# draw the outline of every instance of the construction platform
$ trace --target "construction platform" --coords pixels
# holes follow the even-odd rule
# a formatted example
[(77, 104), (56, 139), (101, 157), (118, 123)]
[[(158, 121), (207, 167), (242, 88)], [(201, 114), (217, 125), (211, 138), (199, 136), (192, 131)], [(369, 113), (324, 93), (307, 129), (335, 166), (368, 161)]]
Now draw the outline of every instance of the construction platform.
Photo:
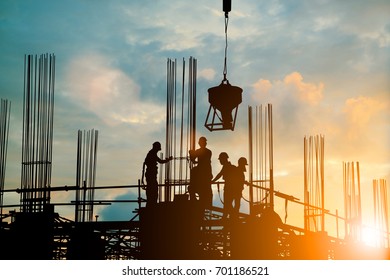
[(272, 210), (265, 212), (258, 216), (251, 216), (241, 213), (235, 220), (223, 218), (223, 209), (216, 207), (209, 209), (203, 209), (198, 202), (189, 200), (160, 203), (153, 207), (144, 207), (138, 210), (138, 219), (131, 221), (114, 221), (76, 222), (59, 217), (50, 207), (39, 213), (16, 213), (10, 223), (2, 223), (0, 233), (0, 259), (72, 259), (76, 260), (121, 259), (207, 259), (211, 260), (226, 259), (269, 259), (273, 260), (310, 259), (324, 260), (329, 259), (390, 259), (390, 250), (371, 247), (328, 236), (327, 232), (306, 232), (302, 229), (284, 224), (278, 215)]

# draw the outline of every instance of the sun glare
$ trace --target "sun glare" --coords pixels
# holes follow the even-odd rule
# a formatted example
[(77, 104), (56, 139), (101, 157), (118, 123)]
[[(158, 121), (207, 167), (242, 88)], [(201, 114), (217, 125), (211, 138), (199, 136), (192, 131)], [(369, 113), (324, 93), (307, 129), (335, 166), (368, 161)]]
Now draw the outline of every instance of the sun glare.
[(362, 231), (362, 242), (368, 246), (374, 247), (378, 247), (380, 243), (380, 237), (379, 233), (376, 229), (372, 228), (365, 227)]

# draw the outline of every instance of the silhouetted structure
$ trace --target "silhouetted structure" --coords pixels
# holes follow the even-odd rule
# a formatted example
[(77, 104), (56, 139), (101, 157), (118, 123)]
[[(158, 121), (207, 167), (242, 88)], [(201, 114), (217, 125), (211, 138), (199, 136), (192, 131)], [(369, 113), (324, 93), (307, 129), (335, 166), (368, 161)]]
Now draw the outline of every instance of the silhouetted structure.
[(306, 231), (325, 232), (325, 218), (324, 220), (325, 213), (324, 209), (325, 197), (324, 167), (324, 136), (317, 135), (317, 136), (304, 137), (304, 200), (305, 204), (304, 215), (304, 227)]
[(280, 259), (280, 236), (282, 233), (283, 224), (278, 214), (268, 207), (264, 209), (260, 215), (248, 217), (244, 222), (236, 222), (232, 224), (229, 224), (231, 233), (231, 259)]
[(355, 242), (362, 242), (362, 214), (361, 201), (360, 178), (360, 169), (359, 162), (353, 163), (355, 162), (343, 162), (343, 187), (344, 199), (345, 223), (345, 235), (351, 240)]
[(207, 115), (206, 120), (205, 127), (211, 131), (218, 130), (234, 130), (235, 126), (238, 109), (238, 105), (242, 102), (242, 89), (236, 86), (231, 85), (228, 80), (224, 79), (220, 85), (213, 87), (208, 89), (210, 106)]
[(52, 169), (53, 118), (54, 116), (54, 96), (55, 74), (55, 56), (46, 54), (45, 55), (35, 56), (31, 55), (25, 56), (24, 73), (24, 101), (22, 141), (22, 157), (21, 180), (22, 195), (21, 196), (21, 210), (24, 212), (38, 212), (42, 211), (46, 204), (50, 204), (50, 193)]
[(102, 234), (96, 230), (94, 223), (76, 223), (72, 228), (69, 233), (69, 241), (67, 245), (66, 255), (66, 259), (75, 260), (104, 260), (106, 257), (106, 242), (103, 238)]
[(10, 115), (11, 103), (7, 100), (1, 99), (0, 112), (0, 219), (3, 215), (3, 194), (5, 178), (6, 165), (7, 161), (7, 153), (8, 143), (9, 127)]
[[(274, 194), (273, 157), (273, 129), (272, 104), (268, 104), (265, 106), (261, 105), (254, 108), (251, 106), (248, 107), (248, 126), (249, 154), (248, 158), (249, 164), (248, 168), (249, 186), (249, 201), (250, 213), (254, 215), (258, 214), (265, 208), (270, 207), (274, 210)], [(258, 188), (254, 187), (254, 183), (257, 183)]]
[(201, 227), (203, 220), (203, 208), (199, 201), (183, 201), (178, 200), (173, 202), (166, 202), (160, 203), (153, 208), (148, 207), (140, 209), (140, 247), (141, 259), (199, 259), (202, 253), (202, 249), (199, 245), (201, 238)]
[[(197, 59), (190, 57), (188, 65), (188, 75), (186, 80), (186, 62), (183, 57), (182, 65), (181, 86), (177, 85), (177, 61), (168, 59), (167, 66), (167, 110), (166, 133), (166, 144), (165, 153), (167, 157), (174, 156), (173, 160), (165, 165), (165, 173), (161, 172), (160, 182), (165, 183), (167, 187), (162, 187), (161, 196), (158, 200), (167, 202), (176, 199), (176, 196), (181, 196), (185, 200), (188, 193), (188, 186), (190, 182), (190, 170), (193, 164), (187, 156), (188, 150), (195, 150), (196, 140), (196, 102), (197, 94), (196, 90), (197, 70)], [(180, 94), (177, 89), (181, 89)]]
[(375, 232), (378, 237), (378, 242), (380, 247), (385, 247), (389, 248), (390, 246), (389, 224), (389, 208), (388, 195), (388, 191), (385, 179), (381, 179), (379, 180), (373, 180), (373, 187), (374, 209)]
[(83, 131), (79, 130), (78, 132), (77, 149), (76, 183), (77, 188), (75, 202), (75, 222), (89, 222), (93, 221), (93, 216), (95, 184), (97, 160), (98, 136), (98, 131), (96, 130)]

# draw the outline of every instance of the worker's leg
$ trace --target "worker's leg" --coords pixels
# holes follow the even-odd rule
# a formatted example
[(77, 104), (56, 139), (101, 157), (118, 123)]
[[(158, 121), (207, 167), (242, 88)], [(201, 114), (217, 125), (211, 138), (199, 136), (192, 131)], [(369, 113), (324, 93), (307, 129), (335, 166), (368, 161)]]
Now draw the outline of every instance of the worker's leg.
[(233, 202), (233, 195), (228, 191), (226, 191), (226, 187), (225, 185), (224, 195), (224, 199), (223, 204), (224, 202), (224, 215), (223, 213), (224, 218), (227, 218), (229, 215), (230, 217), (233, 210), (232, 204)]
[(158, 194), (158, 183), (156, 179), (154, 178), (147, 178), (147, 186), (146, 190), (147, 202), (147, 207), (152, 206), (157, 204)]

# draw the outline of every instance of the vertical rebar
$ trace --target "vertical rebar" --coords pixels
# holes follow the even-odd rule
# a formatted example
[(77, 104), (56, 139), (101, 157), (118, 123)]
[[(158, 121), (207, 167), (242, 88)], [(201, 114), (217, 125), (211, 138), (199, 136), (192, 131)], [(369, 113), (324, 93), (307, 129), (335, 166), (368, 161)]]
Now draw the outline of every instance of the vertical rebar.
[(345, 236), (350, 236), (353, 240), (360, 241), (362, 233), (362, 221), (361, 204), (360, 181), (360, 171), (359, 164), (360, 163), (356, 162), (356, 173), (355, 170), (355, 162), (343, 162), (343, 169), (344, 196), (345, 222), (346, 223), (345, 230)]
[(270, 204), (272, 211), (274, 208), (274, 186), (273, 165), (273, 127), (272, 108), (272, 104), (268, 104), (268, 130), (269, 138), (268, 142), (269, 152), (269, 170), (270, 190)]
[(26, 212), (42, 212), (45, 206), (50, 203), (50, 198), (52, 155), (53, 131), (54, 105), (55, 57), (53, 54), (45, 54), (40, 56), (26, 55), (24, 59), (24, 81), (23, 120), (22, 143), (21, 196), (21, 211)]
[(268, 104), (264, 111), (262, 106), (256, 107), (255, 116), (255, 121), (253, 121), (253, 111), (251, 106), (248, 107), (249, 153), (249, 180), (251, 184), (258, 183), (261, 188), (258, 188), (255, 193), (254, 190), (251, 186), (249, 190), (250, 202), (250, 213), (252, 213), (253, 207), (256, 204), (261, 204), (262, 207), (268, 207), (273, 209), (274, 205), (274, 191), (273, 168), (273, 134), (272, 105)]
[(305, 205), (304, 208), (304, 224), (305, 230), (312, 231), (325, 231), (325, 203), (324, 180), (324, 136), (320, 135), (315, 135), (317, 136), (304, 137), (304, 201)]
[(374, 206), (374, 219), (375, 229), (378, 235), (377, 235), (379, 240), (377, 241), (379, 246), (389, 248), (390, 244), (389, 219), (389, 206), (387, 186), (385, 179), (378, 179), (373, 181)]
[(195, 149), (196, 117), (196, 78), (197, 64), (195, 58), (190, 57), (188, 65), (188, 76), (186, 73), (186, 62), (184, 58), (182, 62), (181, 93), (177, 95), (176, 88), (177, 64), (176, 60), (167, 59), (167, 89), (166, 128), (166, 158), (171, 156), (175, 159), (161, 166), (160, 176), (163, 172), (161, 171), (165, 169), (164, 185), (159, 194), (163, 194), (161, 198), (165, 201), (171, 201), (175, 194), (180, 194), (185, 192), (191, 166), (188, 160), (188, 149)]
[(10, 114), (11, 108), (11, 102), (5, 99), (1, 99), (0, 112), (0, 221), (3, 215), (3, 192), (5, 184), (5, 177), (7, 158), (8, 139), (9, 133)]
[(77, 150), (76, 177), (76, 185), (77, 187), (75, 203), (75, 221), (80, 222), (93, 221), (94, 195), (96, 173), (98, 138), (98, 131), (93, 129), (88, 131), (78, 131)]
[(248, 108), (248, 134), (249, 144), (248, 142), (249, 150), (249, 180), (250, 184), (249, 191), (249, 213), (253, 215), (253, 204), (254, 200), (253, 195), (253, 174), (254, 170), (253, 163), (253, 138), (252, 117), (252, 108), (250, 105)]

